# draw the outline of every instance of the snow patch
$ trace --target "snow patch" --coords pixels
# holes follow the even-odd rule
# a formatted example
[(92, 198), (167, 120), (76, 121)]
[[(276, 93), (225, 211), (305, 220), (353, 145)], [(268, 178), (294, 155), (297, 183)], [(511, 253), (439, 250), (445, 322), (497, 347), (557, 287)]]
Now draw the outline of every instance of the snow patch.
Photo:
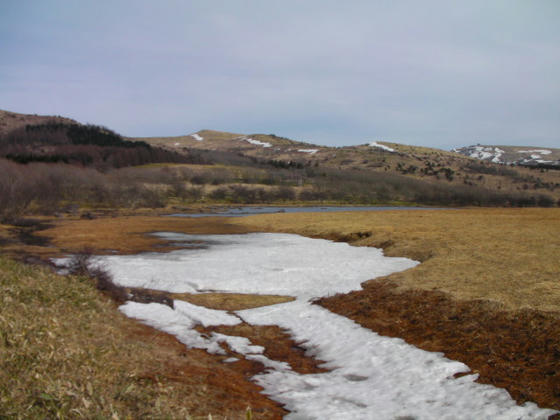
[(285, 405), (290, 412), (285, 419), (322, 419), (326, 418), (389, 419), (409, 416), (416, 419), (529, 418), (546, 418), (553, 410), (541, 410), (532, 402), (519, 407), (505, 390), (474, 382), (478, 375), (469, 375), (454, 379), (453, 374), (468, 372), (469, 368), (464, 364), (445, 358), (442, 354), (423, 351), (408, 344), (403, 340), (383, 337), (321, 307), (299, 300), (290, 303), (237, 312), (245, 321), (255, 325), (277, 325), (289, 331), (296, 342), (302, 342), (309, 354), (327, 362), (322, 367), (333, 369), (327, 373), (302, 375), (287, 369), (270, 371), (256, 376), (255, 380), (271, 398)]
[(520, 150), (516, 152), (518, 153), (522, 153), (526, 154), (535, 153), (543, 155), (548, 155), (552, 153), (552, 151), (544, 149), (537, 149), (533, 150)]
[(192, 136), (195, 140), (199, 141), (203, 141), (204, 139), (203, 137), (196, 133), (195, 134), (191, 134), (191, 138)]
[(250, 138), (243, 138), (242, 140), (246, 141), (254, 145), (261, 146), (265, 148), (268, 148), (273, 146), (269, 143), (267, 142), (261, 142), (261, 141)]
[(157, 237), (176, 242), (200, 241), (209, 246), (205, 249), (186, 249), (165, 253), (147, 253), (136, 255), (105, 256), (100, 259), (103, 265), (113, 276), (115, 283), (128, 287), (141, 287), (180, 293), (193, 293), (212, 290), (221, 292), (271, 294), (294, 296), (304, 299), (361, 290), (361, 283), (370, 279), (414, 267), (419, 263), (406, 258), (390, 258), (384, 256), (382, 250), (368, 247), (353, 247), (346, 243), (317, 239), (313, 239), (291, 234), (256, 233), (240, 235), (191, 235), (176, 233), (158, 233)]
[(314, 154), (318, 152), (318, 149), (298, 149), (298, 152), (306, 153), (310, 154)]
[(387, 146), (380, 144), (375, 141), (372, 141), (369, 145), (369, 146), (378, 148), (391, 152), (395, 152), (395, 150)]

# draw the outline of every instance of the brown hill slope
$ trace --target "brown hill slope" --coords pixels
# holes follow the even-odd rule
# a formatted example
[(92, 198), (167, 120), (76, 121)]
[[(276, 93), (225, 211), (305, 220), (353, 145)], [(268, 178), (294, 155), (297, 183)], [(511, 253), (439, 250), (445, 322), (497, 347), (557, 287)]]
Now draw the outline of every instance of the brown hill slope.
[(393, 174), (420, 181), (429, 185), (467, 189), (480, 189), (507, 194), (517, 194), (526, 195), (529, 201), (538, 196), (548, 197), (551, 201), (544, 200), (542, 204), (557, 202), (560, 198), (560, 171), (546, 168), (516, 166), (512, 167), (476, 159), (453, 152), (430, 148), (383, 142), (374, 142), (356, 146), (340, 147), (328, 147), (295, 141), (274, 135), (256, 134), (247, 135), (206, 130), (202, 130), (191, 135), (176, 137), (141, 138), (137, 139), (169, 149), (185, 152), (196, 150), (203, 151), (225, 152), (257, 161), (276, 164), (283, 163), (298, 167), (314, 168), (318, 172), (322, 168), (360, 173), (365, 177), (372, 176), (372, 183), (382, 174)]

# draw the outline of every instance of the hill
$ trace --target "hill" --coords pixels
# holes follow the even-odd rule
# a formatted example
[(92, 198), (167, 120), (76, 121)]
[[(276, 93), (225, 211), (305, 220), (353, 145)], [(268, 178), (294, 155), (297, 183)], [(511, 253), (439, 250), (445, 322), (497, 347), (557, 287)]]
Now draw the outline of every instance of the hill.
[(190, 162), (186, 155), (151, 146), (145, 142), (129, 141), (106, 127), (80, 124), (72, 120), (59, 117), (29, 116), (15, 114), (2, 111), (0, 115), (1, 120), (5, 123), (0, 134), (0, 156), (19, 163), (26, 164), (30, 162), (65, 163), (102, 168), (130, 166), (158, 162)]
[(528, 146), (504, 146), (482, 145), (473, 145), (455, 149), (454, 152), (477, 159), (500, 164), (541, 168), (560, 169), (560, 149)]
[[(560, 172), (548, 167), (535, 166), (508, 168), (493, 162), (485, 162), (453, 152), (431, 148), (376, 141), (356, 146), (340, 147), (328, 147), (292, 140), (272, 134), (242, 134), (204, 130), (186, 136), (141, 138), (135, 139), (172, 150), (191, 154), (195, 149), (209, 160), (223, 164), (240, 164), (240, 160), (245, 159), (245, 165), (266, 165), (278, 168), (304, 169), (301, 179), (303, 184), (318, 174), (326, 174), (325, 178), (336, 177), (342, 183), (349, 178), (362, 184), (359, 188), (351, 187), (346, 189), (348, 195), (372, 197), (371, 191), (376, 191), (373, 197), (382, 200), (392, 199), (437, 204), (443, 204), (447, 200), (452, 205), (471, 204), (491, 205), (495, 204), (528, 205), (535, 200), (541, 199), (541, 204), (552, 203), (560, 199)], [(415, 194), (406, 193), (408, 189), (416, 190)]]
[(560, 171), (547, 167), (508, 166), (479, 160), (448, 151), (379, 141), (344, 147), (329, 147), (297, 141), (271, 134), (245, 134), (203, 130), (189, 135), (173, 137), (126, 138), (105, 127), (82, 124), (60, 117), (29, 116), (2, 111), (4, 130), (0, 138), (0, 220), (12, 220), (29, 211), (44, 214), (79, 208), (96, 208), (183, 207), (195, 205), (285, 204), (313, 204), (471, 206), (557, 206), (560, 202)]

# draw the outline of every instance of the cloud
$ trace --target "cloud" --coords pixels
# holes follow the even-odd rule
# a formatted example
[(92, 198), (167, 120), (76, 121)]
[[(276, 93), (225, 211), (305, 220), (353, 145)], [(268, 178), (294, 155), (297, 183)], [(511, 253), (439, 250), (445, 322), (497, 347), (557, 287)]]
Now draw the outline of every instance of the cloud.
[(45, 4), (10, 3), (0, 20), (0, 34), (4, 40), (0, 70), (1, 107), (21, 112), (54, 113), (107, 125), (127, 135), (176, 135), (204, 128), (226, 129), (243, 132), (271, 132), (323, 144), (355, 144), (381, 138), (445, 148), (478, 142), (558, 146), (560, 127), (560, 82), (556, 74), (560, 64), (560, 31), (555, 18), (560, 10), (557, 1), (546, 1), (536, 4), (514, 0), (489, 2), (479, 0), (460, 4), (432, 0), (425, 2), (357, 1), (350, 4), (319, 0), (274, 2), (246, 1), (177, 1), (158, 3), (147, 1), (103, 1), (88, 3), (59, 0)]

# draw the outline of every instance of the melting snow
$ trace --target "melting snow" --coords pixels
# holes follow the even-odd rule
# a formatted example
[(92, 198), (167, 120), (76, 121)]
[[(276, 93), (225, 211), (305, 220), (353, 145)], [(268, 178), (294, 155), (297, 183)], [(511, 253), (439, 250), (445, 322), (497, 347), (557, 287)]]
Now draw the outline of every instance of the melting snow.
[[(413, 267), (418, 263), (404, 258), (387, 258), (380, 250), (283, 234), (211, 235), (189, 235), (165, 233), (160, 236), (177, 241), (201, 240), (209, 242), (209, 248), (127, 256), (112, 256), (100, 258), (120, 285), (157, 288), (162, 290), (199, 292), (207, 289), (246, 293), (272, 293), (296, 296), (296, 301), (232, 313), (203, 308), (175, 300), (175, 309), (156, 303), (144, 304), (129, 302), (120, 308), (127, 315), (174, 335), (189, 347), (202, 348), (212, 353), (226, 354), (220, 343), (225, 343), (234, 351), (248, 359), (262, 362), (268, 370), (252, 378), (274, 399), (284, 404), (291, 412), (286, 418), (298, 419), (331, 418), (381, 419), (407, 417), (421, 419), (466, 418), (497, 419), (546, 418), (555, 411), (541, 409), (531, 402), (519, 407), (505, 390), (474, 382), (476, 375), (469, 375), (454, 379), (453, 374), (469, 371), (464, 364), (447, 359), (440, 354), (420, 350), (399, 339), (383, 337), (323, 308), (310, 303), (311, 298), (360, 289), (364, 280)], [(320, 358), (331, 371), (324, 373), (303, 375), (295, 372), (285, 363), (272, 360), (264, 356), (262, 347), (253, 345), (245, 338), (217, 334), (203, 335), (192, 328), (199, 323), (208, 326), (221, 324), (234, 325), (242, 319), (254, 325), (277, 325), (289, 331), (297, 342), (301, 342), (308, 355)]]
[[(498, 147), (486, 146), (480, 146), (471, 146), (464, 148), (468, 154), (469, 157), (482, 160), (490, 160), (495, 163), (503, 163), (502, 157), (506, 152)], [(459, 149), (454, 149), (452, 150), (458, 153), (462, 153)]]
[(387, 146), (380, 144), (375, 141), (372, 141), (368, 146), (375, 147), (391, 152), (395, 152), (395, 150)]
[(203, 141), (204, 139), (203, 137), (196, 133), (195, 134), (191, 134), (191, 138), (192, 136), (195, 140), (199, 141)]
[(298, 152), (313, 154), (317, 153), (318, 151), (318, 149), (298, 149)]
[(249, 138), (243, 138), (242, 140), (246, 141), (254, 145), (263, 146), (261, 147), (268, 148), (273, 146), (270, 143), (266, 142), (261, 142), (261, 141)]

